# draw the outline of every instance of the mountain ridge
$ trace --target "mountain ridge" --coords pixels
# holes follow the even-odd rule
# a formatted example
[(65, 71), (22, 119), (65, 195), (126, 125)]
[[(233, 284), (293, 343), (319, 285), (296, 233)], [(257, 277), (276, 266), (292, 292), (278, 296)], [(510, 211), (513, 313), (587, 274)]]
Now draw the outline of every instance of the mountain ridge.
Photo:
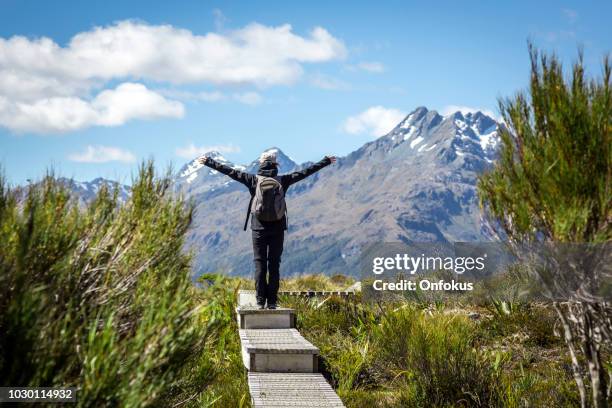
[[(338, 157), (337, 162), (291, 187), (287, 192), (289, 229), (287, 233), (282, 268), (283, 274), (310, 273), (357, 273), (360, 251), (370, 242), (449, 241), (468, 241), (491, 240), (490, 227), (478, 209), (476, 190), (478, 175), (490, 168), (496, 159), (500, 124), (482, 112), (463, 113), (457, 112), (445, 116), (421, 106), (409, 113), (388, 133), (363, 145), (346, 156)], [(239, 275), (249, 274), (252, 270), (251, 236), (242, 230), (249, 197), (244, 186), (201, 164), (195, 158), (181, 167), (175, 177), (173, 189), (193, 202), (195, 209), (193, 222), (186, 238), (186, 249), (194, 253), (194, 273), (217, 272)], [(85, 183), (64, 179), (82, 203), (91, 200), (102, 184), (119, 186), (120, 200), (126, 201), (130, 187), (100, 178)], [(281, 174), (307, 167), (312, 162), (296, 163), (278, 147), (273, 146), (264, 151), (276, 150)], [(240, 170), (255, 173), (258, 167), (257, 158), (247, 164), (235, 164), (216, 151), (210, 151), (209, 155), (222, 163)]]
[[(476, 194), (477, 176), (490, 167), (495, 160), (499, 123), (481, 112), (465, 113), (458, 112), (444, 116), (420, 106), (407, 115), (387, 134), (367, 143), (346, 156), (339, 157), (335, 166), (326, 168), (291, 188), (287, 193), (289, 226), (283, 263), (284, 273), (340, 272), (347, 273), (346, 268), (354, 269), (361, 249), (370, 241), (474, 241), (491, 239), (477, 205)], [(195, 256), (197, 273), (218, 271), (242, 275), (251, 271), (250, 236), (241, 230), (249, 197), (242, 185), (205, 169), (188, 183), (185, 175), (177, 177), (177, 190), (195, 199), (196, 213), (187, 241)], [(291, 160), (281, 167), (281, 173), (304, 167), (309, 163), (298, 164)], [(231, 165), (254, 172), (257, 167), (256, 160), (247, 165)], [(278, 148), (273, 147), (284, 157), (288, 157)]]

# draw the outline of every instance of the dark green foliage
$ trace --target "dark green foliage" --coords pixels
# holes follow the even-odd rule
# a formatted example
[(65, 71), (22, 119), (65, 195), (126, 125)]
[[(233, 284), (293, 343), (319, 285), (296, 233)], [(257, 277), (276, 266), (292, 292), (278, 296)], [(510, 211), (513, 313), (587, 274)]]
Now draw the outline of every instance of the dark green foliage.
[(0, 180), (0, 330), (0, 375), (3, 385), (24, 386), (78, 386), (78, 404), (82, 406), (147, 406), (176, 396), (185, 363), (202, 350), (208, 327), (201, 323), (202, 306), (196, 302), (189, 272), (190, 257), (182, 252), (183, 236), (191, 220), (191, 208), (168, 194), (169, 177), (155, 177), (152, 162), (142, 165), (134, 182), (130, 200), (122, 207), (118, 204), (115, 192), (102, 189), (93, 203), (81, 210), (67, 191), (51, 174), (39, 183), (30, 185), (21, 204), (17, 203), (15, 194)]
[(380, 327), (380, 352), (383, 359), (388, 362), (402, 379), (410, 390), (411, 398), (417, 406), (452, 406), (460, 402), (469, 406), (499, 406), (501, 398), (499, 391), (501, 382), (486, 356), (474, 349), (475, 329), (465, 316), (436, 313), (427, 317), (423, 311), (408, 306), (395, 312), (388, 313)]
[(561, 337), (555, 335), (553, 329), (556, 318), (554, 311), (544, 305), (528, 303), (510, 303), (493, 301), (488, 307), (494, 317), (483, 322), (482, 327), (482, 333), (489, 338), (512, 336), (514, 334), (518, 334), (523, 337), (525, 342), (532, 345), (541, 347), (560, 346), (562, 343)]
[[(543, 54), (530, 47), (531, 63), (530, 92), (500, 101), (500, 110), (507, 125), (501, 132), (502, 146), (499, 160), (491, 172), (482, 176), (479, 183), (480, 204), (486, 209), (515, 248), (537, 242), (561, 249), (561, 243), (609, 243), (612, 239), (612, 113), (611, 65), (608, 58), (604, 58), (602, 78), (586, 79), (582, 55), (574, 65), (570, 76), (566, 78), (557, 57)], [(605, 363), (609, 358), (612, 339), (612, 309), (606, 298), (599, 296), (601, 287), (609, 286), (610, 275), (604, 271), (610, 261), (604, 260), (600, 266), (596, 261), (599, 256), (593, 256), (583, 249), (570, 262), (564, 262), (565, 251), (543, 251), (539, 246), (538, 254), (546, 264), (530, 269), (540, 284), (537, 288), (549, 296), (560, 319), (564, 338), (571, 355), (571, 363), (582, 406), (607, 407), (610, 399), (609, 383), (612, 373)], [(609, 256), (609, 247), (600, 252)], [(547, 341), (545, 337), (535, 336), (541, 341)]]
[(482, 176), (479, 185), (480, 202), (491, 211), (493, 217), (501, 222), (504, 231), (510, 238), (518, 240), (547, 239), (559, 242), (603, 242), (612, 239), (612, 225), (609, 220), (612, 215), (612, 110), (611, 67), (608, 59), (604, 59), (602, 79), (598, 80), (587, 80), (581, 55), (574, 67), (569, 80), (565, 78), (560, 61), (554, 56), (541, 55), (531, 47), (532, 76), (529, 96), (520, 92), (513, 98), (500, 100), (500, 110), (508, 127), (501, 132), (502, 143), (500, 159), (492, 171)]
[[(0, 376), (4, 385), (78, 386), (78, 406), (187, 406), (245, 407), (250, 405), (234, 312), (237, 289), (253, 286), (251, 281), (214, 274), (203, 275), (201, 288), (194, 287), (189, 276), (189, 256), (181, 251), (183, 236), (192, 212), (181, 200), (167, 196), (167, 179), (154, 177), (152, 163), (141, 168), (132, 200), (120, 207), (112, 191), (102, 190), (94, 203), (79, 210), (65, 189), (51, 177), (31, 187), (23, 202), (0, 181), (0, 310)], [(392, 303), (366, 303), (359, 294), (352, 298), (284, 298), (282, 304), (297, 307), (299, 330), (321, 350), (323, 371), (348, 407), (459, 406), (571, 406), (577, 403), (564, 355), (550, 336), (554, 320), (541, 312), (511, 305), (509, 315), (488, 314), (476, 322), (466, 318), (466, 310), (417, 300)], [(281, 281), (281, 290), (342, 289), (353, 282), (344, 276), (307, 275)], [(498, 284), (503, 287), (516, 286), (500, 277)], [(459, 297), (453, 303), (459, 307), (464, 298)], [(530, 337), (522, 341), (525, 330)], [(547, 360), (538, 356), (545, 351)]]
[[(574, 406), (578, 400), (563, 343), (554, 333), (555, 313), (549, 306), (512, 303), (498, 313), (493, 303), (479, 299), (482, 305), (470, 305), (470, 293), (455, 297), (452, 303), (439, 304), (410, 300), (375, 303), (363, 301), (360, 295), (348, 298), (305, 298), (285, 297), (282, 304), (297, 308), (298, 330), (321, 350), (323, 372), (348, 407), (481, 407)], [(522, 278), (515, 271), (496, 277), (497, 283), (504, 288), (517, 286)], [(283, 283), (296, 290), (297, 278)], [(475, 321), (467, 317), (471, 311), (479, 316)], [(312, 277), (316, 286), (325, 283)], [(304, 276), (299, 281), (303, 284), (310, 284)]]

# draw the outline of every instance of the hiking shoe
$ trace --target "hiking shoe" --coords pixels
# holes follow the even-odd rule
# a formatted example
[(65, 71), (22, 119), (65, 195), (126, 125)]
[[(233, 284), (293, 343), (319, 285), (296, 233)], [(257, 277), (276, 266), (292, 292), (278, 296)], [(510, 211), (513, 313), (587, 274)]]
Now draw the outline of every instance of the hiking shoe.
[(265, 304), (259, 304), (258, 303), (257, 308), (261, 310), (265, 309)]
[(273, 309), (277, 309), (277, 307), (276, 303), (273, 303), (268, 305), (268, 309), (275, 310)]

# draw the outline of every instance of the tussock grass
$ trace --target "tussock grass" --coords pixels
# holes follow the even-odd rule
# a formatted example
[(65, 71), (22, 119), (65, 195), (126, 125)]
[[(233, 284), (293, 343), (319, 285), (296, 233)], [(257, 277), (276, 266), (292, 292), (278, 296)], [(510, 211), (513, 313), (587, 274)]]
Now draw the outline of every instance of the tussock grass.
[(0, 376), (3, 385), (22, 386), (76, 386), (78, 406), (166, 406), (186, 401), (211, 401), (217, 398), (213, 384), (219, 381), (219, 360), (235, 355), (237, 335), (231, 326), (228, 299), (233, 299), (233, 294), (203, 299), (192, 283), (190, 275), (190, 256), (182, 251), (184, 235), (191, 221), (192, 209), (187, 203), (169, 194), (170, 177), (155, 175), (153, 162), (142, 164), (134, 181), (130, 200), (122, 206), (118, 202), (116, 192), (102, 189), (95, 200), (85, 208), (80, 208), (67, 189), (52, 174), (29, 186), (24, 195), (9, 189), (5, 181), (0, 179), (0, 331)]
[[(555, 316), (545, 305), (512, 303), (502, 312), (498, 312), (493, 301), (485, 302), (479, 297), (479, 304), (470, 304), (471, 296), (467, 295), (462, 298), (455, 297), (450, 304), (410, 300), (379, 303), (368, 303), (359, 296), (348, 298), (331, 297), (327, 299), (286, 297), (283, 302), (298, 310), (298, 330), (321, 349), (323, 371), (348, 407), (479, 407), (576, 406), (578, 397), (567, 362), (567, 354), (560, 339), (554, 334)], [(515, 286), (517, 282), (501, 282), (516, 279), (515, 273), (495, 277), (503, 288)], [(470, 319), (467, 312), (478, 313), (478, 318)]]
[(321, 274), (312, 274), (308, 275), (296, 275), (286, 279), (281, 279), (280, 286), (280, 290), (294, 291), (303, 290), (323, 291), (344, 290), (354, 283), (354, 279), (348, 276), (340, 275), (329, 276)]
[[(250, 403), (234, 312), (238, 289), (253, 289), (252, 280), (207, 273), (195, 286), (190, 278), (190, 256), (182, 251), (184, 235), (191, 219), (191, 206), (168, 193), (169, 177), (155, 175), (152, 163), (142, 164), (129, 201), (120, 206), (115, 192), (102, 189), (94, 202), (80, 209), (67, 190), (51, 175), (19, 196), (0, 179), (0, 374), (2, 385), (41, 386), (77, 386), (78, 406), (115, 406), (248, 407)], [(299, 331), (321, 349), (323, 372), (348, 407), (479, 407), (576, 406), (578, 399), (564, 347), (554, 333), (555, 317), (545, 305), (523, 303), (514, 295), (523, 283), (519, 274), (512, 272), (487, 282), (499, 290), (488, 293), (484, 284), (476, 289), (483, 292), (441, 300), (422, 297), (382, 303), (367, 302), (358, 294), (352, 297), (305, 298), (284, 297), (280, 303), (297, 309)], [(281, 280), (281, 290), (343, 290), (354, 282), (345, 276), (304, 275)], [(472, 321), (467, 312), (477, 312), (479, 317)]]

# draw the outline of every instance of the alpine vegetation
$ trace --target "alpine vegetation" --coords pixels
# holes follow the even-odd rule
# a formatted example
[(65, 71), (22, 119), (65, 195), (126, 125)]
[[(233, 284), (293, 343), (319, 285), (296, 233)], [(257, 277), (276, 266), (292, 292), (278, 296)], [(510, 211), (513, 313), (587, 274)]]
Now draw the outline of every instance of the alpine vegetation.
[(202, 348), (214, 325), (207, 324), (206, 303), (198, 302), (190, 275), (190, 256), (182, 251), (185, 232), (191, 222), (192, 208), (183, 201), (169, 194), (170, 177), (156, 177), (152, 162), (141, 165), (133, 183), (131, 195), (123, 205), (119, 203), (121, 191), (103, 186), (84, 209), (72, 195), (66, 184), (49, 174), (40, 182), (29, 186), (23, 200), (0, 178), (0, 377), (4, 386), (76, 386), (78, 406), (147, 406), (184, 398), (185, 371), (194, 365), (189, 363)]
[[(612, 111), (611, 66), (608, 58), (604, 60), (602, 78), (587, 80), (581, 55), (567, 80), (556, 56), (548, 57), (531, 47), (531, 78), (529, 94), (519, 93), (513, 98), (500, 101), (500, 108), (508, 128), (501, 132), (502, 146), (499, 160), (494, 169), (482, 177), (479, 184), (480, 199), (485, 208), (498, 223), (498, 231), (506, 236), (520, 255), (521, 245), (536, 246), (540, 253), (547, 252), (543, 267), (533, 268), (532, 273), (541, 284), (543, 293), (548, 294), (558, 315), (571, 359), (574, 376), (580, 395), (581, 406), (607, 407), (612, 391), (612, 369), (609, 358), (612, 341), (612, 306), (609, 299), (598, 295), (592, 288), (610, 287), (610, 241), (612, 237), (612, 132)], [(596, 265), (590, 251), (582, 251), (570, 262), (564, 262), (559, 251), (543, 251), (566, 244), (580, 244), (603, 245), (604, 263)]]

